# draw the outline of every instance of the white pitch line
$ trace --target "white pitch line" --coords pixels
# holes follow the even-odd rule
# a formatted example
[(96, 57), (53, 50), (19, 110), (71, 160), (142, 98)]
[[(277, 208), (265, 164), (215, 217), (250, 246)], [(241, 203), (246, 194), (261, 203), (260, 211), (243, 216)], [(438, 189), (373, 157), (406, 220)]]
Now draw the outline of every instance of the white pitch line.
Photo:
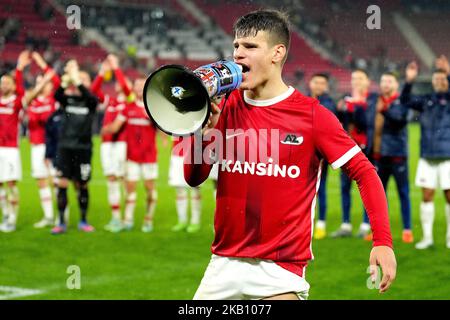
[[(0, 286), (0, 300), (5, 300), (18, 298), (41, 294), (45, 292), (46, 291), (34, 289), (29, 289), (16, 287), (6, 286)], [(5, 294), (1, 293), (5, 292)]]

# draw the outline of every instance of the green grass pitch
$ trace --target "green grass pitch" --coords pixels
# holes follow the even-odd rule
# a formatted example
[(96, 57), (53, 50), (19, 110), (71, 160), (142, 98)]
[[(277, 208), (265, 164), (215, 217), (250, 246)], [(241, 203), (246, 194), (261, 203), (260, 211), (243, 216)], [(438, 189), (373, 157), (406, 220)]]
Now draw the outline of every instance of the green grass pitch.
[[(79, 217), (76, 199), (72, 190), (69, 196), (71, 215), (69, 232), (62, 236), (51, 236), (48, 230), (35, 230), (32, 225), (42, 217), (39, 201), (37, 185), (30, 175), (30, 160), (29, 145), (26, 139), (21, 140), (23, 179), (20, 185), (20, 210), (17, 231), (11, 234), (0, 234), (0, 298), (15, 297), (10, 294), (16, 292), (26, 299), (191, 299), (200, 281), (210, 257), (210, 245), (213, 238), (212, 225), (214, 204), (212, 182), (208, 181), (203, 187), (202, 229), (198, 234), (174, 233), (169, 230), (176, 223), (175, 190), (167, 185), (170, 150), (160, 147), (159, 156), (160, 173), (157, 186), (159, 195), (155, 218), (155, 231), (148, 235), (140, 231), (145, 206), (141, 184), (136, 214), (137, 227), (134, 231), (115, 234), (103, 231), (103, 227), (110, 219), (110, 210), (107, 204), (105, 179), (102, 175), (99, 158), (99, 141), (96, 137), (93, 163), (94, 172), (91, 186), (89, 213), (91, 223), (98, 229), (92, 234), (82, 234), (75, 229)], [(437, 195), (435, 230), (435, 248), (425, 251), (416, 251), (413, 246), (401, 243), (401, 224), (398, 198), (394, 184), (391, 180), (389, 187), (390, 217), (398, 266), (397, 279), (389, 292), (381, 295), (375, 290), (369, 290), (366, 285), (370, 244), (359, 239), (326, 239), (312, 242), (315, 259), (307, 268), (306, 277), (311, 286), (309, 299), (450, 299), (450, 250), (445, 248), (445, 230), (444, 201), (441, 191)], [(340, 222), (339, 172), (330, 170), (328, 185), (329, 204), (327, 228), (329, 232), (337, 228)], [(410, 177), (413, 182), (419, 151), (419, 126), (410, 124)], [(417, 241), (421, 236), (419, 214), (420, 190), (411, 184), (413, 216), (413, 230)], [(73, 264), (79, 266), (81, 273), (81, 290), (68, 290), (66, 283), (69, 276), (66, 269)], [(361, 220), (361, 201), (356, 187), (354, 187), (352, 214), (354, 228), (358, 227)], [(29, 295), (21, 289), (39, 290), (39, 294)]]

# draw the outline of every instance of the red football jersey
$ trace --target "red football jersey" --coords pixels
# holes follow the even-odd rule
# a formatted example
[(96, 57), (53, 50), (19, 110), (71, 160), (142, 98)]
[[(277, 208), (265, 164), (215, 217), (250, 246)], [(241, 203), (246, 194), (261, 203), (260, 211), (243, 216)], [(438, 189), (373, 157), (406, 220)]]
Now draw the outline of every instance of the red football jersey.
[(0, 97), (0, 147), (18, 147), (18, 137), (19, 115), (22, 108), (22, 100), (23, 96), (14, 94), (8, 97), (9, 98)]
[(143, 102), (138, 101), (128, 104), (118, 116), (118, 117), (126, 122), (125, 126), (127, 147), (127, 158), (132, 161), (139, 163), (155, 163), (157, 160), (156, 135), (156, 128), (146, 113)]
[(49, 117), (56, 109), (56, 105), (57, 103), (53, 96), (46, 97), (37, 97), (32, 101), (27, 109), (28, 122), (29, 136), (31, 144), (45, 144), (45, 126), (47, 121)]
[[(313, 258), (311, 246), (316, 197), (320, 181), (320, 163), (323, 158), (336, 169), (343, 165), (361, 150), (342, 127), (335, 115), (319, 104), (318, 100), (304, 96), (291, 86), (286, 93), (273, 99), (262, 101), (254, 101), (243, 97), (243, 92), (237, 89), (231, 94), (222, 111), (217, 128), (222, 132), (223, 152), (219, 157), (219, 170), (216, 211), (215, 216), (215, 237), (211, 251), (219, 256), (260, 258), (273, 260), (290, 271), (302, 275), (308, 260)], [(238, 146), (244, 146), (244, 155), (241, 151)]]
[[(104, 103), (108, 106), (105, 108), (105, 112), (102, 125), (105, 126), (112, 123), (116, 119), (117, 115), (125, 109), (126, 105), (124, 99), (115, 98), (105, 94)], [(124, 142), (126, 141), (126, 131), (124, 127), (122, 127), (117, 134), (108, 134), (102, 135), (102, 142), (115, 142), (119, 141)]]

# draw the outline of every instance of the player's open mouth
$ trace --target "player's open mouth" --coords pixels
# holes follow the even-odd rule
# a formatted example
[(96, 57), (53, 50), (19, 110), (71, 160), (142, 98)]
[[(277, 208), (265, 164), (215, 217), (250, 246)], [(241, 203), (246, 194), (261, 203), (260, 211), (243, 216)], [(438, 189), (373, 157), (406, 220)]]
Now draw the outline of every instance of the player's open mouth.
[(249, 72), (250, 70), (250, 69), (247, 65), (240, 63), (237, 64), (240, 65), (242, 69), (242, 72), (243, 74)]

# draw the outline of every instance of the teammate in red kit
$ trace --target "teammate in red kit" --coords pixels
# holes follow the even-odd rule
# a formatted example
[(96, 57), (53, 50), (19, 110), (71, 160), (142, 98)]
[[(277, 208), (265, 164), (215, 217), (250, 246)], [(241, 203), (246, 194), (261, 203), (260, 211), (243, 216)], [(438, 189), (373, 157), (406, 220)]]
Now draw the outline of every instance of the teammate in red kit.
[(19, 55), (14, 77), (10, 74), (3, 75), (0, 79), (0, 205), (3, 215), (3, 221), (0, 227), (0, 231), (5, 232), (13, 232), (16, 228), (19, 200), (19, 192), (17, 186), (17, 182), (21, 179), (22, 173), (21, 169), (20, 152), (18, 146), (18, 140), (19, 114), (23, 107), (23, 99), (25, 91), (23, 85), (23, 69), (31, 63), (30, 51), (23, 51)]
[[(219, 137), (223, 150), (218, 153), (219, 172), (215, 221), (215, 237), (212, 247), (213, 256), (193, 299), (304, 299), (308, 297), (309, 285), (305, 279), (305, 270), (308, 260), (313, 258), (311, 247), (316, 195), (320, 182), (321, 160), (327, 161), (334, 169), (343, 168), (352, 179), (356, 180), (372, 226), (374, 246), (370, 255), (371, 274), (373, 282), (377, 272), (376, 265), (380, 265), (383, 271), (380, 292), (386, 291), (394, 280), (396, 272), (396, 264), (389, 225), (387, 203), (382, 185), (375, 169), (342, 127), (336, 117), (316, 100), (305, 96), (282, 81), (282, 68), (287, 56), (290, 40), (289, 23), (287, 17), (277, 11), (263, 10), (250, 13), (238, 19), (234, 27), (234, 61), (243, 67), (243, 81), (239, 90), (233, 91), (222, 109), (215, 105), (204, 134), (204, 141), (208, 141), (208, 136)], [(204, 162), (196, 164), (192, 158), (198, 152), (208, 151), (208, 142), (192, 143), (185, 160), (185, 178), (189, 185), (197, 186), (207, 178), (212, 165)], [(278, 150), (278, 154), (265, 157), (256, 152), (257, 157), (252, 160), (250, 154), (257, 149)], [(232, 140), (237, 141), (237, 148), (231, 148)], [(235, 156), (242, 147), (245, 153)]]
[(55, 90), (59, 87), (60, 79), (55, 73), (53, 69), (49, 67), (39, 53), (34, 52), (30, 55), (44, 73), (36, 78), (36, 85), (32, 91), (25, 95), (25, 102), (28, 120), (29, 137), (31, 146), (31, 161), (32, 177), (36, 179), (38, 184), (41, 204), (44, 214), (43, 219), (33, 225), (37, 228), (42, 228), (54, 225), (54, 218), (52, 196), (52, 192), (48, 180), (51, 176), (51, 169), (45, 159), (45, 127), (47, 120), (57, 107), (57, 103), (54, 97)]
[(131, 230), (134, 225), (134, 212), (136, 204), (136, 190), (138, 181), (142, 178), (146, 189), (147, 197), (147, 211), (142, 228), (142, 232), (151, 232), (153, 229), (153, 217), (156, 204), (157, 194), (155, 188), (155, 181), (158, 175), (156, 139), (157, 129), (147, 116), (144, 106), (143, 99), (143, 90), (145, 82), (144, 78), (139, 78), (134, 81), (133, 91), (135, 96), (135, 100), (127, 105), (125, 109), (121, 111), (114, 121), (110, 124), (103, 127), (101, 131), (102, 135), (109, 134), (115, 134), (120, 131), (123, 126), (126, 133), (127, 149), (126, 180), (126, 196), (125, 219), (123, 227), (126, 230)]
[[(115, 134), (103, 134), (100, 149), (103, 172), (107, 179), (107, 183), (108, 201), (112, 211), (112, 219), (105, 227), (106, 231), (117, 232), (121, 230), (121, 217), (120, 213), (121, 191), (121, 181), (125, 175), (126, 155), (127, 149), (126, 136), (126, 132), (123, 127)], [(131, 88), (119, 66), (118, 58), (114, 55), (110, 54), (102, 64), (100, 70), (91, 87), (92, 92), (96, 95), (101, 103), (105, 105), (105, 114), (103, 120), (103, 126), (109, 125), (116, 119), (117, 115), (125, 109), (127, 101), (130, 97), (131, 93)], [(106, 72), (112, 69), (116, 79), (115, 89), (117, 96), (106, 95), (102, 92), (101, 87)]]
[[(186, 230), (189, 233), (195, 233), (200, 230), (201, 210), (202, 199), (201, 198), (200, 187), (190, 188), (187, 184), (184, 178), (183, 161), (183, 146), (189, 143), (189, 139), (181, 137), (173, 141), (173, 146), (171, 156), (169, 171), (169, 185), (176, 189), (176, 206), (178, 221), (176, 225), (172, 227), (172, 231), (177, 232)], [(190, 190), (191, 206), (191, 212), (190, 223), (188, 217), (188, 205), (189, 203), (188, 194)]]

